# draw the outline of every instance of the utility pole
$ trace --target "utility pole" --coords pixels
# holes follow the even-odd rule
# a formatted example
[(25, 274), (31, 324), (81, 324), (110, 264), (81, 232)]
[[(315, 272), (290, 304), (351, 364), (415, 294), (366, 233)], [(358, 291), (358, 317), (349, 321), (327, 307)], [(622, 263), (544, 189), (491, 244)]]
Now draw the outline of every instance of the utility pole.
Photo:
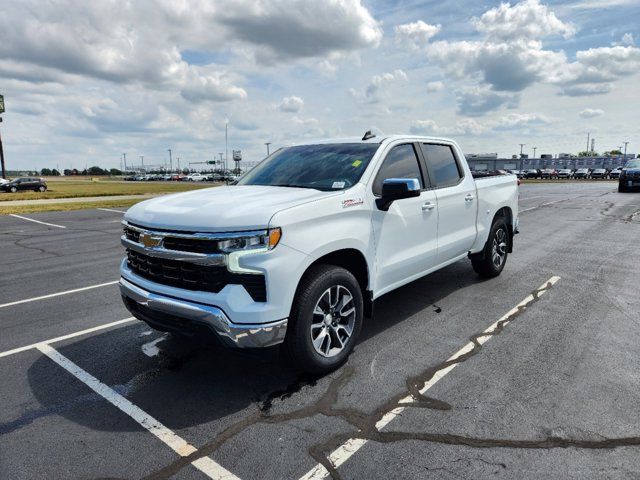
[(269, 148), (270, 144), (272, 144), (272, 142), (265, 142), (265, 143), (267, 150), (267, 157), (268, 157), (270, 153)]
[(522, 159), (523, 151), (523, 147), (527, 144), (521, 144), (523, 143), (519, 144), (520, 146), (520, 156)]
[(228, 154), (228, 125), (229, 121), (227, 117), (225, 117), (225, 154), (224, 167), (225, 172), (227, 170)]
[(178, 171), (180, 171), (180, 157), (177, 157), (177, 163)]
[(623, 142), (624, 146), (624, 153), (623, 160), (626, 161), (627, 146), (629, 142), (628, 141), (625, 141)]
[[(6, 180), (6, 172), (4, 156), (2, 140), (1, 135), (0, 136), (0, 159), (2, 174), (2, 178)], [(2, 122), (2, 118), (0, 116), (0, 122)]]
[[(6, 172), (4, 156), (2, 140), (1, 135), (0, 136), (0, 161), (2, 177), (4, 179), (6, 179)], [(5, 112), (4, 102), (4, 98), (3, 95), (0, 95), (0, 115), (3, 113)], [(2, 117), (0, 116), (0, 123), (3, 121)]]
[(587, 144), (586, 151), (588, 155), (589, 152), (589, 148), (590, 136), (590, 132), (588, 132), (587, 137)]
[(169, 153), (170, 167), (170, 171), (172, 171), (172, 151), (169, 147), (168, 151)]
[(144, 156), (142, 155), (140, 156), (141, 162), (141, 167), (143, 171), (144, 169)]
[(534, 146), (533, 149), (533, 157), (535, 160), (536, 156), (536, 153), (537, 147)]
[(125, 174), (127, 170), (126, 159), (126, 153), (123, 153), (123, 158), (124, 166)]

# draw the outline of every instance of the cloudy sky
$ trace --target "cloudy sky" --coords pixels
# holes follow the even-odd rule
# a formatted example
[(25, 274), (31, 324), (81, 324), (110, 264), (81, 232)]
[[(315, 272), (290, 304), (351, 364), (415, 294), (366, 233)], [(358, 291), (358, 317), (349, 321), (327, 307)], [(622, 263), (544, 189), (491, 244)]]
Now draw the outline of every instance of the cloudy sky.
[(587, 131), (596, 138), (596, 150), (605, 151), (630, 140), (629, 152), (640, 152), (640, 1), (632, 0), (521, 1), (513, 4), (467, 0), (434, 1), (338, 0), (162, 0), (110, 1), (0, 0), (0, 94), (4, 94), (7, 112), (1, 125), (8, 168), (119, 166), (123, 151), (131, 162), (143, 155), (147, 164), (167, 162), (169, 147), (182, 164), (211, 159), (224, 149), (225, 118), (229, 118), (229, 147), (242, 150), (245, 160), (261, 160), (268, 140), (276, 147), (302, 139), (360, 135), (371, 127), (385, 133), (415, 133), (454, 137), (466, 152), (497, 152), (503, 156), (519, 152), (519, 143), (525, 143), (525, 153), (536, 145), (538, 153), (574, 152), (585, 148)]

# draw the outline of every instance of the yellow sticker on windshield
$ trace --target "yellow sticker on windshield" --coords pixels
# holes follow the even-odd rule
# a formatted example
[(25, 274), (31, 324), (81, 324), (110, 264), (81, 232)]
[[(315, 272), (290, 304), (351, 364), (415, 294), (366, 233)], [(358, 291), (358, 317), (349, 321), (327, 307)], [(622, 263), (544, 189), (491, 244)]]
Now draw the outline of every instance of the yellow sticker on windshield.
[(355, 160), (352, 164), (353, 167), (359, 167), (362, 163), (362, 161), (360, 160)]

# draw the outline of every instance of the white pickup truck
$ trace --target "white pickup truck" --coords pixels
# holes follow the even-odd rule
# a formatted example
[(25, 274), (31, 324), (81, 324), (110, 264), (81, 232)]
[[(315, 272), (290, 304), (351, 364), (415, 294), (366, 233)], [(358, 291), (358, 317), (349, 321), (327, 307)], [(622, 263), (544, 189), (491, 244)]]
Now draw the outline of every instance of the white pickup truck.
[(320, 373), (332, 370), (345, 361), (355, 345), (364, 318), (371, 316), (375, 298), (468, 256), (476, 273), (489, 278), (501, 274), (518, 230), (517, 177), (504, 173), (475, 180), (457, 143), (447, 139), (411, 136), (390, 136), (378, 139), (369, 132), (361, 139), (332, 140), (281, 148), (232, 185), (168, 195), (139, 203), (126, 211), (122, 241), (127, 253), (121, 265), (120, 287), (123, 300), (132, 314), (156, 329), (200, 337), (212, 336), (233, 347), (266, 347), (280, 344), (301, 370)]

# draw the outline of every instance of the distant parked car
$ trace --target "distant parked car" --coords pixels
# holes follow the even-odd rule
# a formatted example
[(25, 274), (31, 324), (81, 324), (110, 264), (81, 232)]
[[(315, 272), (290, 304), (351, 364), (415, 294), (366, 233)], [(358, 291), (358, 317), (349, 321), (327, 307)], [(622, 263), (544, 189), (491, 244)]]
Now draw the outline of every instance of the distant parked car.
[(170, 180), (173, 181), (183, 181), (187, 178), (184, 175), (180, 174), (172, 174)]
[(525, 172), (524, 178), (528, 179), (532, 178), (534, 179), (540, 177), (540, 173), (538, 170), (534, 169), (526, 169)]
[(591, 178), (594, 179), (605, 179), (608, 177), (608, 173), (606, 169), (600, 168), (596, 169), (594, 169), (591, 173)]
[(627, 162), (621, 171), (619, 178), (619, 183), (618, 192), (626, 192), (631, 190), (634, 188), (640, 188), (640, 159), (635, 159)]
[(575, 171), (573, 177), (576, 179), (586, 179), (590, 178), (590, 170), (587, 168), (580, 168)]
[(573, 173), (574, 172), (570, 169), (559, 169), (557, 173), (557, 178), (561, 178), (568, 179), (572, 177)]
[(0, 186), (6, 184), (10, 182), (11, 181), (3, 178), (0, 178)]
[(612, 179), (618, 179), (620, 176), (620, 172), (621, 174), (622, 167), (616, 167), (609, 172), (609, 178)]
[(40, 178), (30, 177), (21, 177), (23, 178), (18, 178), (0, 186), (1, 191), (16, 193), (14, 192), (28, 190), (43, 192), (47, 190), (47, 185), (44, 179)]
[(198, 182), (204, 181), (208, 178), (206, 176), (201, 174), (202, 173), (193, 173), (189, 175), (183, 180)]
[(541, 170), (540, 174), (540, 178), (545, 179), (556, 179), (558, 178), (558, 174), (557, 170), (556, 170), (552, 168), (548, 169), (545, 169)]

